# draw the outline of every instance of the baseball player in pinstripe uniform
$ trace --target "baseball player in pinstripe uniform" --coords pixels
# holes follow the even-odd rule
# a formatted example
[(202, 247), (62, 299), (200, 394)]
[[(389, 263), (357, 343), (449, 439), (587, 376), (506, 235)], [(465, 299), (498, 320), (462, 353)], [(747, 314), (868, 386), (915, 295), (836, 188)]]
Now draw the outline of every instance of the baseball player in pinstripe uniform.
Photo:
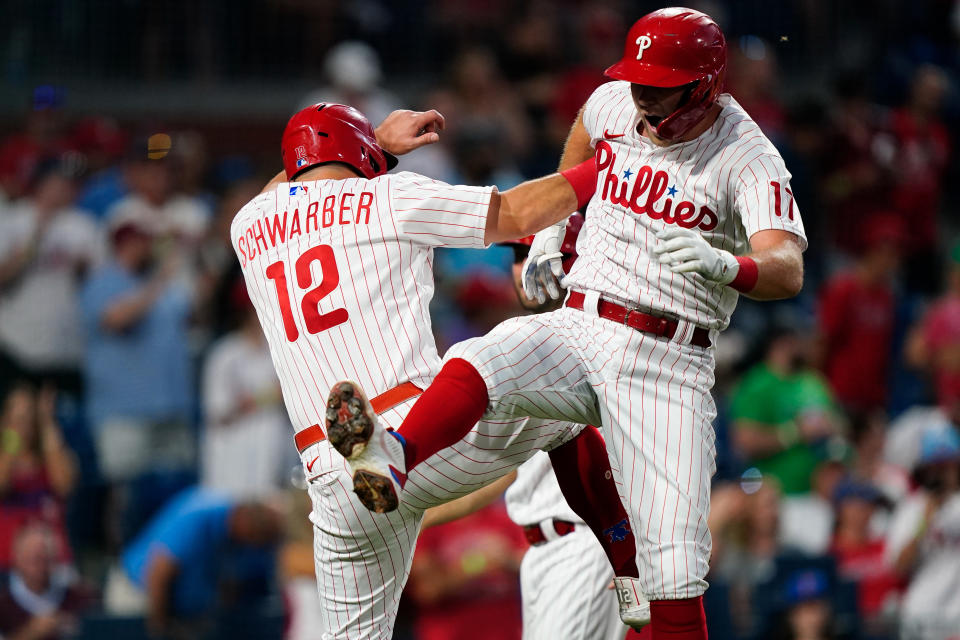
[[(599, 420), (596, 402), (568, 408), (564, 421), (514, 417), (482, 422), (429, 454), (406, 477), (405, 505), (383, 516), (369, 513), (371, 492), (356, 494), (343, 458), (334, 449), (360, 450), (355, 440), (376, 419), (383, 426), (399, 425), (413, 401), (440, 368), (427, 308), (433, 292), (432, 247), (478, 247), (545, 227), (577, 206), (569, 180), (555, 174), (500, 194), (494, 187), (456, 187), (410, 173), (385, 174), (397, 160), (379, 146), (374, 130), (360, 113), (344, 105), (318, 104), (300, 111), (289, 121), (282, 140), (284, 171), (236, 215), (231, 227), (231, 242), (240, 261), (248, 292), (264, 331), (309, 482), (315, 538), (315, 558), (326, 638), (390, 638), (424, 509), (471, 492), (510, 472), (540, 449), (560, 448), (574, 456), (572, 473), (581, 475), (582, 504), (598, 499), (609, 507), (582, 516), (598, 534), (615, 533), (605, 547), (620, 576), (636, 576), (634, 541), (612, 480), (601, 438), (581, 425)], [(378, 394), (368, 401), (342, 384), (327, 405), (322, 394), (343, 376), (351, 376)], [(442, 122), (438, 114), (415, 114), (402, 123), (429, 139)], [(345, 419), (340, 429), (329, 430), (332, 417)], [(360, 403), (366, 410), (351, 416)]]
[[(713, 381), (713, 346), (717, 333), (726, 327), (740, 292), (761, 300), (793, 297), (802, 287), (802, 251), (807, 247), (802, 222), (790, 188), (790, 176), (778, 151), (732, 97), (721, 93), (727, 46), (720, 28), (705, 13), (673, 7), (648, 14), (631, 26), (622, 59), (606, 71), (614, 81), (600, 86), (588, 100), (569, 135), (561, 166), (582, 201), (595, 190), (577, 246), (579, 258), (564, 283), (569, 288), (562, 310), (506, 321), (486, 336), (455, 345), (446, 356), (447, 364), (398, 430), (408, 449), (400, 452), (378, 448), (348, 462), (371, 478), (387, 478), (381, 489), (406, 496), (399, 477), (435, 446), (440, 432), (447, 438), (475, 418), (469, 407), (453, 415), (443, 404), (450, 387), (485, 398), (485, 419), (527, 414), (549, 417), (549, 409), (589, 401), (579, 386), (586, 381), (598, 397), (610, 463), (637, 537), (640, 590), (650, 600), (652, 636), (656, 639), (700, 639), (708, 637), (702, 603), (711, 544), (707, 523), (711, 477), (715, 469)], [(530, 294), (534, 295), (555, 274), (559, 275), (561, 226), (538, 233), (528, 259)], [(599, 175), (580, 177), (571, 167), (594, 157)], [(562, 384), (555, 384), (556, 371), (564, 371)]]
[[(565, 638), (569, 640), (623, 640), (628, 630), (619, 617), (617, 593), (609, 588), (615, 576), (596, 538), (583, 521), (567, 504), (548, 454), (539, 451), (513, 473), (475, 493), (453, 502), (428, 510), (423, 527), (436, 525), (463, 517), (480, 509), (503, 496), (510, 518), (521, 527), (531, 546), (525, 554), (520, 568), (523, 620), (523, 637), (530, 640), (541, 638)], [(504, 244), (514, 249), (514, 283), (522, 306), (536, 312), (552, 311), (561, 305), (556, 299), (540, 303), (525, 296), (522, 287), (522, 267), (528, 255), (533, 236)], [(576, 258), (576, 240), (583, 222), (583, 216), (576, 212), (567, 220), (565, 234), (560, 247), (564, 271), (568, 272)]]

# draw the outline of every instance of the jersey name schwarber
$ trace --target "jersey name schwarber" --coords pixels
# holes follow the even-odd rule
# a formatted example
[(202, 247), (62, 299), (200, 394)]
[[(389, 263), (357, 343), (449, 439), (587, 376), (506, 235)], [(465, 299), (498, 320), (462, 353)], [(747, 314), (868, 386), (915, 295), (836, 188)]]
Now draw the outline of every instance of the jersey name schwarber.
[(291, 422), (297, 431), (323, 422), (326, 395), (337, 380), (352, 378), (373, 397), (407, 380), (425, 387), (439, 370), (441, 364), (431, 329), (429, 304), (433, 294), (432, 249), (437, 246), (482, 248), (492, 188), (452, 186), (411, 173), (397, 173), (368, 179), (326, 180), (283, 184), (256, 197), (237, 214), (231, 226), (231, 241), (241, 264), (247, 289), (265, 333)]

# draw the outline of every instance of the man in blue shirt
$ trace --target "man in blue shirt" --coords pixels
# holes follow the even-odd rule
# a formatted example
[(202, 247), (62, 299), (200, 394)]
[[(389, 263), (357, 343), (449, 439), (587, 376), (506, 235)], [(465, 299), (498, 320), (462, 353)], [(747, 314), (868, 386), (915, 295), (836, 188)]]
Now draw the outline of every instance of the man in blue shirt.
[(101, 473), (112, 485), (121, 487), (149, 471), (188, 472), (195, 467), (196, 443), (190, 420), (192, 413), (192, 377), (187, 332), (192, 303), (189, 289), (177, 275), (177, 261), (171, 255), (161, 264), (155, 266), (153, 220), (144, 212), (133, 211), (110, 221), (111, 260), (89, 278), (81, 293), (80, 303), (86, 340), (84, 370), (87, 417), (94, 436)]
[[(242, 503), (220, 493), (198, 488), (190, 488), (176, 495), (151, 521), (143, 532), (126, 548), (121, 560), (126, 577), (146, 595), (147, 623), (151, 632), (161, 635), (177, 635), (179, 630), (189, 636), (217, 606), (220, 585), (226, 577), (263, 580), (271, 572), (256, 571), (256, 563), (250, 563), (260, 549), (262, 557), (282, 536), (282, 519), (276, 511), (257, 502)], [(255, 567), (254, 571), (236, 572), (239, 561)]]

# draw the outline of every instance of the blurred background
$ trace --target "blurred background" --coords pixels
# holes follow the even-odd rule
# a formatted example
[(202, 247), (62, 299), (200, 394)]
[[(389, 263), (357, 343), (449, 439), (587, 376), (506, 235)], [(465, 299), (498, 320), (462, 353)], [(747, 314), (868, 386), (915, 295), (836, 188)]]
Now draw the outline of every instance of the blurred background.
[[(439, 0), (208, 0), (3, 0), (0, 8), (0, 635), (10, 638), (142, 638), (162, 627), (168, 637), (317, 639), (309, 505), (277, 382), (227, 237), (231, 218), (280, 167), (279, 137), (289, 114), (320, 99), (351, 103), (378, 123), (394, 108), (438, 108), (448, 120), (441, 144), (405, 156), (400, 167), (453, 183), (510, 185), (552, 171), (576, 112), (620, 54), (628, 25), (661, 3), (633, 1)], [(960, 638), (960, 174), (957, 163), (960, 3), (953, 0), (720, 0), (688, 3), (714, 16), (729, 38), (728, 88), (784, 154), (810, 241), (803, 294), (783, 304), (742, 302), (717, 347), (718, 463), (711, 518), (714, 552), (706, 601), (712, 638)], [(490, 637), (475, 620), (498, 620), (497, 637), (519, 638), (517, 565), (524, 548), (519, 532), (496, 505), (472, 520), (429, 532), (420, 547), (395, 637), (432, 639)], [(511, 249), (438, 253), (434, 327), (441, 350), (520, 312), (510, 280)], [(149, 574), (168, 580), (181, 569), (166, 621), (144, 620), (148, 547), (159, 540), (174, 554)], [(432, 589), (434, 572), (478, 556), (487, 570), (457, 593)]]

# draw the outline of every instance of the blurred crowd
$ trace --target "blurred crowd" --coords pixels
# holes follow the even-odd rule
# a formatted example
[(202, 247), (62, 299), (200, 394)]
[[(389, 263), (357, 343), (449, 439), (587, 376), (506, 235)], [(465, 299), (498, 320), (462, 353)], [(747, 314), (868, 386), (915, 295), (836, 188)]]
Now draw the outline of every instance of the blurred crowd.
[[(113, 637), (281, 637), (316, 640), (311, 532), (297, 456), (275, 373), (227, 236), (231, 218), (279, 168), (278, 143), (248, 155), (222, 154), (208, 123), (163, 123), (74, 110), (68, 89), (40, 84), (0, 148), (0, 635), (10, 638)], [(727, 86), (784, 154), (810, 241), (804, 293), (794, 301), (760, 305), (744, 299), (717, 347), (718, 462), (710, 524), (714, 548), (706, 602), (712, 637), (721, 639), (948, 638), (960, 635), (960, 242), (954, 150), (957, 136), (957, 36), (960, 14), (952, 2), (902, 4), (875, 2), (842, 43), (849, 66), (837, 67), (824, 43), (860, 3), (780, 3), (762, 18), (735, 2), (694, 3), (717, 17), (731, 42)], [(509, 186), (554, 169), (569, 125), (620, 50), (629, 20), (651, 8), (642, 3), (518, 2), (416, 2), (403, 18), (390, 3), (285, 2), (265, 3), (273, 14), (298, 16), (291, 48), (321, 84), (288, 110), (323, 100), (351, 103), (379, 123), (393, 108), (437, 107), (448, 119), (441, 143), (404, 158), (400, 167), (449, 182)], [(517, 571), (525, 545), (499, 504), (465, 521), (426, 531), (418, 550), (397, 636), (431, 639), (520, 636)], [(434, 327), (441, 350), (521, 312), (510, 281), (511, 249), (438, 252)], [(138, 54), (147, 79), (196, 74), (236, 78), (239, 64), (203, 51), (233, 51), (240, 63), (252, 56), (225, 36), (258, 16), (245, 10), (229, 21), (209, 3), (189, 19), (223, 29), (190, 29), (190, 39), (172, 38), (167, 3), (143, 3), (153, 7)], [(85, 48), (77, 63), (134, 74), (102, 58), (123, 41)], [(22, 15), (7, 26), (34, 33)], [(904, 10), (896, 39), (891, 14)], [(311, 56), (302, 31), (314, 28)], [(268, 125), (278, 140), (283, 119)], [(5, 72), (18, 68), (8, 51)]]

